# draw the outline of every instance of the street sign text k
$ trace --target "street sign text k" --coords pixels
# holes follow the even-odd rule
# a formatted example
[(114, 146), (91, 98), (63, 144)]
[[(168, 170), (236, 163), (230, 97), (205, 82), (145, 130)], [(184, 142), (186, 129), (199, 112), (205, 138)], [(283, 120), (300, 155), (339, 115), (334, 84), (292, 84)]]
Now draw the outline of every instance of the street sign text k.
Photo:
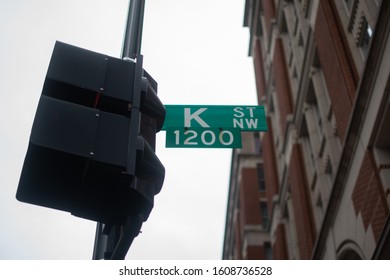
[(191, 128), (191, 120), (195, 120), (196, 121), (203, 127), (211, 127), (202, 119), (201, 119), (199, 115), (203, 112), (207, 110), (207, 108), (201, 108), (191, 114), (191, 108), (184, 108), (184, 126), (189, 128), (190, 126)]

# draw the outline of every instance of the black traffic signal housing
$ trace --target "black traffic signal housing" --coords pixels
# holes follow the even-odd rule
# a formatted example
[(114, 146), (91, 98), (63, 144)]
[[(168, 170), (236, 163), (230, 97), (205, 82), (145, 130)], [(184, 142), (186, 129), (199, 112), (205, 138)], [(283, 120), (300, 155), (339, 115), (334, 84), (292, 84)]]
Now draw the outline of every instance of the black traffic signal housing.
[(124, 60), (97, 53), (56, 41), (32, 128), (30, 139), (16, 195), (19, 201), (70, 212), (74, 215), (106, 224), (117, 225), (124, 224), (128, 215), (134, 213), (141, 214), (146, 220), (153, 207), (153, 198), (161, 189), (165, 174), (165, 169), (154, 152), (154, 144), (155, 134), (160, 130), (165, 117), (165, 109), (156, 95), (157, 84), (142, 68), (142, 56), (136, 60)]

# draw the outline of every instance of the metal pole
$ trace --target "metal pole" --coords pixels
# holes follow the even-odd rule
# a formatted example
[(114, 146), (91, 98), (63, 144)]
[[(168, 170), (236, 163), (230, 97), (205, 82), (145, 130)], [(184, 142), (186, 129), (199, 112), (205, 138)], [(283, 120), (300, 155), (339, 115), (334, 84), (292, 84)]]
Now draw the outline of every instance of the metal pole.
[(126, 27), (122, 49), (122, 58), (128, 57), (133, 58), (140, 54), (142, 37), (143, 22), (144, 12), (145, 0), (130, 0), (130, 3), (128, 15)]
[(113, 260), (123, 260), (125, 257), (134, 239), (139, 233), (141, 229), (143, 221), (142, 216), (136, 215), (132, 215), (134, 216), (129, 216), (127, 221), (126, 224), (122, 227), (122, 231), (119, 239), (115, 247), (111, 256), (112, 261)]
[(106, 251), (107, 243), (108, 236), (103, 234), (103, 229), (104, 225), (101, 223), (97, 223), (96, 231), (95, 236), (95, 241), (94, 246), (93, 255), (92, 259), (95, 260), (103, 259), (104, 257), (104, 252)]
[[(138, 234), (142, 225), (142, 217), (136, 216), (129, 217), (127, 223), (123, 226), (115, 226), (108, 230), (109, 232), (105, 232), (105, 225), (101, 223), (97, 223), (93, 255), (92, 260), (105, 259), (124, 259), (133, 240)], [(142, 57), (140, 55), (142, 35), (143, 23), (145, 0), (130, 0), (126, 26), (122, 48), (121, 57), (135, 59), (140, 56), (140, 62), (142, 67)], [(137, 180), (134, 177), (135, 185)]]

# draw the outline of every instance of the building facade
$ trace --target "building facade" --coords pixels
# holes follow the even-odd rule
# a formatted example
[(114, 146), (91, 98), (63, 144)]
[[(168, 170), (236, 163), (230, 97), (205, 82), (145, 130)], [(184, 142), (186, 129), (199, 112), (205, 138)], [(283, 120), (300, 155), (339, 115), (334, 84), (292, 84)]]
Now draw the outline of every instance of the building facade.
[(223, 259), (271, 259), (271, 247), (270, 238), (268, 230), (269, 219), (264, 178), (262, 153), (261, 149), (259, 133), (246, 132), (242, 134), (243, 149), (234, 149), (232, 155), (232, 160), (226, 221), (224, 246), (223, 251)]
[[(244, 25), (250, 29), (249, 55), (253, 57), (259, 105), (265, 105), (269, 130), (260, 136), (265, 187), (264, 196), (269, 217), (267, 226), (255, 239), (260, 244), (262, 239), (270, 245), (270, 255), (274, 259), (390, 259), (389, 217), (390, 195), (390, 134), (387, 130), (390, 125), (390, 40), (390, 1), (366, 0), (246, 0), (244, 19)], [(231, 167), (238, 164), (234, 151)], [(227, 229), (225, 235), (225, 247), (229, 247), (226, 237)], [(240, 236), (240, 244), (245, 244), (245, 240)], [(233, 258), (225, 254), (222, 258)], [(227, 221), (227, 228), (233, 226)], [(244, 230), (238, 229), (241, 235)]]

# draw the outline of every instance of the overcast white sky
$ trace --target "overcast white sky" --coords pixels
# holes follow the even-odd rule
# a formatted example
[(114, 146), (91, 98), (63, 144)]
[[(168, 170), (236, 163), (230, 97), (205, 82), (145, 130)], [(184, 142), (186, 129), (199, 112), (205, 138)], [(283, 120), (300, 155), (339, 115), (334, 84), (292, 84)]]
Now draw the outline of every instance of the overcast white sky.
[[(120, 56), (123, 36), (129, 0), (2, 0), (0, 4), (0, 52), (1, 56), (0, 73), (0, 191), (0, 259), (91, 259), (93, 247), (96, 223), (75, 217), (68, 213), (18, 202), (15, 195), (37, 105), (54, 44), (57, 40), (116, 57)], [(164, 104), (195, 104), (252, 105), (256, 104), (255, 86), (252, 59), (247, 57), (249, 34), (248, 28), (242, 27), (245, 0), (146, 0), (142, 46), (141, 52), (144, 56), (144, 67), (159, 83), (159, 96)], [(142, 233), (135, 240), (127, 255), (127, 259), (221, 259), (231, 156), (231, 149), (165, 149), (165, 135), (162, 131), (158, 135), (157, 152), (166, 169), (166, 179), (162, 190), (155, 200), (155, 206), (149, 219), (143, 224)]]

